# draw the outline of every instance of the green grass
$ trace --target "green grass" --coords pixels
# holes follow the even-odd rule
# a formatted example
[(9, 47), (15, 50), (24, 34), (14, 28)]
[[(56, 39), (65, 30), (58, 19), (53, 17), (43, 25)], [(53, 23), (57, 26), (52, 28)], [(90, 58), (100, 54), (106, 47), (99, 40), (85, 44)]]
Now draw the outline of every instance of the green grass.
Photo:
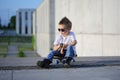
[(7, 52), (8, 50), (8, 46), (6, 45), (0, 45), (0, 52)]
[(32, 43), (32, 36), (1, 36), (0, 39), (0, 43), (5, 42), (9, 42), (7, 43), (14, 42), (18, 43), (19, 42), (24, 43), (28, 42), (26, 43)]
[(0, 54), (0, 58), (5, 58), (6, 56), (6, 54)]
[[(34, 44), (34, 37), (30, 36), (0, 36), (0, 44), (1, 44), (3, 45), (0, 45), (0, 58), (3, 58), (7, 56), (6, 54), (8, 51), (8, 45), (10, 44), (14, 44), (18, 43), (18, 51), (33, 51), (34, 49), (35, 48), (31, 45)], [(17, 55), (22, 56), (20, 55), (25, 56), (22, 52), (18, 52), (20, 53)], [(3, 43), (4, 43), (5, 44), (3, 44)], [(20, 43), (20, 44), (19, 45), (19, 43)], [(3, 52), (3, 53), (2, 54), (2, 52)]]
[(33, 51), (33, 47), (31, 46), (19, 46), (18, 49), (20, 51)]
[(8, 46), (6, 45), (0, 45), (0, 58), (2, 58), (6, 57), (7, 52), (8, 50)]
[(32, 47), (34, 50), (35, 39), (34, 34), (32, 37)]

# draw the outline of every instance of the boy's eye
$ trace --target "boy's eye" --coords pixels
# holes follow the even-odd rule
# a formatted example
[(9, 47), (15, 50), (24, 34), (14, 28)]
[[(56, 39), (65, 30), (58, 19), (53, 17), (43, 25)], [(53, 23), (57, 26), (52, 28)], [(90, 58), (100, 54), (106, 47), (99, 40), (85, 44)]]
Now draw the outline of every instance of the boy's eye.
[(66, 29), (62, 29), (58, 28), (59, 33), (60, 31), (64, 32), (65, 30)]

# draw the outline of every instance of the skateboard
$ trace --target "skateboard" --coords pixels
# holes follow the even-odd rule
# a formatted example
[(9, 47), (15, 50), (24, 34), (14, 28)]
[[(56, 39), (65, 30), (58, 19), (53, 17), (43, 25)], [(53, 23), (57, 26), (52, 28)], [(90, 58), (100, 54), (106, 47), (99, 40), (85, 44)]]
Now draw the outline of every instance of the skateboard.
[[(56, 64), (63, 63), (61, 64), (66, 64), (66, 59), (64, 57), (54, 56), (53, 60), (54, 59), (55, 60), (54, 63)], [(73, 62), (75, 62), (75, 59), (73, 57), (70, 63)], [(70, 64), (69, 63), (69, 65), (70, 65)]]
[[(75, 61), (75, 59), (73, 57), (68, 65), (68, 63), (66, 63), (66, 58), (64, 57), (54, 56), (53, 58), (53, 62), (51, 62), (57, 65), (61, 63), (63, 64), (63, 67), (67, 68), (71, 67), (71, 63), (74, 63)], [(42, 61), (37, 61), (37, 67), (40, 68), (50, 68), (50, 66), (46, 64), (42, 63)], [(44, 64), (42, 67), (41, 64)]]

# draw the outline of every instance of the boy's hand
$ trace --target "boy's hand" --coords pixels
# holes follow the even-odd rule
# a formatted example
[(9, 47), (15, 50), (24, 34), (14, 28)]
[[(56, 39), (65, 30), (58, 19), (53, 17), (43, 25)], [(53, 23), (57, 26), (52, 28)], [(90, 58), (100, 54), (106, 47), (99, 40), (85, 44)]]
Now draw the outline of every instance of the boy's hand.
[(64, 54), (64, 50), (62, 48), (60, 52), (62, 54)]
[(64, 50), (68, 45), (67, 44), (63, 44), (63, 45), (60, 52), (62, 54), (64, 54)]
[(70, 45), (74, 46), (75, 45), (77, 44), (77, 41), (71, 41)]

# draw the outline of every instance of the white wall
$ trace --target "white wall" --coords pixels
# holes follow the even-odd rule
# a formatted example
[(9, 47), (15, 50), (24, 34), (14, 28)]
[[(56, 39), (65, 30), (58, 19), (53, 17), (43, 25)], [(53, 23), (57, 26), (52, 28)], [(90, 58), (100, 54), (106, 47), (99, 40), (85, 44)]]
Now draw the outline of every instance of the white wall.
[[(49, 33), (49, 31), (55, 33), (55, 35), (56, 37), (58, 33), (57, 29), (59, 21), (65, 16), (69, 18), (72, 21), (73, 25), (72, 31), (74, 31), (76, 35), (78, 42), (77, 46), (77, 50), (78, 56), (120, 56), (120, 14), (120, 0), (45, 0), (39, 8), (36, 9), (40, 12), (37, 12), (39, 15), (36, 17), (40, 19), (36, 21), (40, 23), (37, 25), (37, 29), (38, 30), (37, 35), (39, 35), (39, 37), (37, 37), (38, 42), (37, 42), (39, 51), (37, 52), (39, 52), (41, 56), (47, 56), (48, 52), (49, 52), (48, 48), (50, 48), (53, 42), (52, 42), (54, 38), (52, 38), (52, 41), (50, 36), (53, 35)], [(55, 26), (51, 27), (50, 24), (55, 24)], [(51, 10), (54, 14), (53, 16), (50, 12)], [(40, 36), (43, 36), (43, 39), (41, 40)], [(45, 44), (45, 46), (39, 47), (40, 46), (42, 45)], [(55, 5), (51, 7), (48, 6), (50, 5)], [(52, 18), (54, 18), (54, 20), (52, 23)], [(47, 14), (47, 15), (44, 14), (48, 13)], [(38, 26), (38, 25), (42, 25), (40, 26)], [(41, 44), (41, 45), (39, 44), (40, 42)], [(53, 3), (54, 1), (54, 4)], [(44, 12), (45, 11), (47, 12)], [(46, 23), (47, 22), (49, 23)], [(46, 52), (43, 52), (44, 51)]]
[(50, 50), (50, 33), (49, 35), (50, 31), (50, 25), (48, 24), (50, 24), (49, 20), (50, 22), (49, 18), (50, 16), (49, 12), (50, 14), (49, 9), (49, 0), (46, 0), (37, 8), (36, 13), (37, 17), (36, 15), (36, 28), (37, 26), (36, 33), (37, 33), (36, 36), (36, 41), (37, 53), (41, 56), (46, 57), (46, 56)]
[[(55, 12), (56, 22), (56, 26), (58, 25), (59, 20), (63, 17), (66, 16), (73, 22), (73, 26), (72, 31), (74, 31), (76, 34), (77, 40), (78, 38), (77, 51), (79, 56), (120, 56), (120, 22), (119, 24), (120, 16), (120, 1), (118, 0), (56, 0), (55, 4), (56, 9)], [(56, 31), (57, 29), (57, 27), (56, 27)], [(56, 33), (57, 35), (57, 32)]]

